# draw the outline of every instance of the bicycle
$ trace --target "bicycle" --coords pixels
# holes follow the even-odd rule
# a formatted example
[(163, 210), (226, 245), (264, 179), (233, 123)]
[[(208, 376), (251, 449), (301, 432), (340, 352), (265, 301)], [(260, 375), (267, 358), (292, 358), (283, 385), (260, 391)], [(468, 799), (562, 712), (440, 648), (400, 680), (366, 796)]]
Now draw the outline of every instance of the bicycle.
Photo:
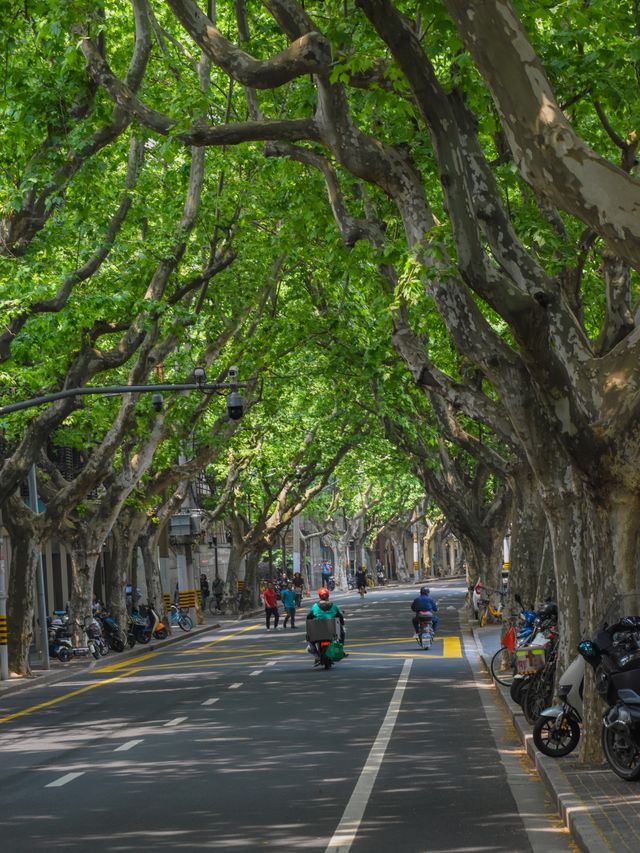
[[(498, 590), (487, 590), (489, 597), (480, 601), (481, 612), (479, 622), (481, 628), (490, 622), (494, 621), (498, 624), (502, 624), (502, 616), (505, 593)], [(498, 606), (494, 607), (492, 600), (492, 596), (495, 600), (495, 596), (499, 596), (500, 602)]]
[(223, 597), (222, 593), (218, 594), (213, 594), (209, 603), (208, 608), (211, 615), (213, 616), (224, 613), (221, 606)]
[(170, 621), (171, 625), (177, 625), (186, 632), (191, 631), (193, 627), (193, 620), (188, 613), (188, 611), (182, 608), (179, 608), (173, 603), (170, 608)]

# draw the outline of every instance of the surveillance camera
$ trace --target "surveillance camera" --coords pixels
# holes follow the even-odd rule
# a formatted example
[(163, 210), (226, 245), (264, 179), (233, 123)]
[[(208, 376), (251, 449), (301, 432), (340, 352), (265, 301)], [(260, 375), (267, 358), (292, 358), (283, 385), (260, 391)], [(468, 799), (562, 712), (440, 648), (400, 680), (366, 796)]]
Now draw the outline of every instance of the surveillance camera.
[(239, 373), (239, 369), (237, 366), (233, 365), (228, 368), (228, 372), (229, 378), (233, 381), (237, 380)]
[(156, 412), (161, 412), (163, 407), (163, 395), (159, 393), (154, 393), (151, 400), (153, 407)]
[(205, 380), (205, 372), (204, 368), (200, 367), (195, 367), (193, 373), (194, 379), (197, 384), (202, 384)]
[(227, 398), (227, 411), (230, 419), (235, 420), (241, 419), (244, 413), (244, 406), (245, 402), (243, 397), (235, 391), (232, 391)]

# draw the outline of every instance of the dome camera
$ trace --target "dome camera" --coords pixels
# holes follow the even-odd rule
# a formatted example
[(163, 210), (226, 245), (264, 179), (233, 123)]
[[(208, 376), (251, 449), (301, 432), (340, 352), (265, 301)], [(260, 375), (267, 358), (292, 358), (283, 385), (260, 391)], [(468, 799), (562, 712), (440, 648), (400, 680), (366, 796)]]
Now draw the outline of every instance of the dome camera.
[(241, 419), (244, 413), (244, 408), (245, 402), (243, 397), (236, 391), (232, 391), (227, 397), (227, 411), (230, 419), (235, 420)]
[(158, 393), (154, 393), (151, 398), (152, 406), (156, 412), (161, 412), (163, 407), (163, 398), (162, 394)]

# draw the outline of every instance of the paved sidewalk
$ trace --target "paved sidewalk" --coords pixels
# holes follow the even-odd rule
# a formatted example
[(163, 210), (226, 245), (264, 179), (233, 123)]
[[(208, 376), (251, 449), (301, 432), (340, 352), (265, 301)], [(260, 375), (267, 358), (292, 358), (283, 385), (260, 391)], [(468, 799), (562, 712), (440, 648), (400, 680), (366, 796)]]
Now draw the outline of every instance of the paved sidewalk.
[[(589, 853), (617, 853), (640, 850), (640, 784), (621, 780), (605, 765), (592, 767), (579, 765), (574, 755), (556, 759), (545, 756), (536, 750), (531, 735), (531, 726), (527, 723), (519, 706), (512, 701), (507, 688), (495, 683), (498, 695), (510, 713), (516, 730), (543, 781), (556, 802), (559, 812), (580, 850)], [(488, 671), (492, 654), (499, 648), (501, 627), (492, 625), (481, 629), (472, 624), (472, 630), (479, 651)]]

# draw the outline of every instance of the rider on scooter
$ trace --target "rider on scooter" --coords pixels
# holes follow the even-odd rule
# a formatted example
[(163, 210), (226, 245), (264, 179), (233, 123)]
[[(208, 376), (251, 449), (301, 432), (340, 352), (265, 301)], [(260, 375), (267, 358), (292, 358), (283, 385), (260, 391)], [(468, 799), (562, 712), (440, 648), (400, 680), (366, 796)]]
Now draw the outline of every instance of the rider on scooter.
[(434, 634), (437, 631), (439, 623), (439, 617), (436, 613), (438, 608), (436, 602), (430, 597), (430, 590), (427, 586), (420, 589), (420, 595), (413, 600), (411, 607), (412, 611), (417, 615), (412, 620), (416, 636), (419, 628), (419, 619), (418, 614), (421, 612), (430, 611), (432, 614), (432, 622)]
[[(345, 635), (344, 626), (344, 615), (338, 606), (334, 603), (329, 601), (329, 590), (322, 586), (318, 591), (319, 600), (313, 604), (306, 618), (307, 620), (316, 619), (324, 620), (334, 618), (338, 621), (340, 626), (339, 633), (339, 641), (344, 644)], [(317, 656), (318, 650), (315, 643), (310, 643)]]

